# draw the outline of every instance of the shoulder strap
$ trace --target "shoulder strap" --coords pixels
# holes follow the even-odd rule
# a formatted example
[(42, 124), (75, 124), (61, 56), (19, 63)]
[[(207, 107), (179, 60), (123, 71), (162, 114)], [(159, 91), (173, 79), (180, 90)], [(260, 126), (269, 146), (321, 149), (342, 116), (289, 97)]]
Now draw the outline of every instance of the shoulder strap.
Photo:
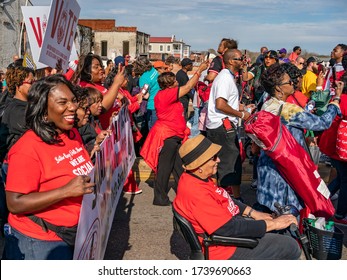
[(47, 232), (49, 228), (48, 227), (47, 225), (43, 219), (38, 217), (34, 215), (27, 215), (27, 217), (35, 223), (41, 226), (44, 231)]
[(50, 223), (41, 218), (34, 215), (26, 215), (28, 218), (37, 224), (41, 226), (44, 231), (47, 232), (48, 230), (48, 229), (56, 233), (59, 233), (63, 230), (61, 229), (66, 227), (57, 226)]
[(280, 116), (283, 108), (283, 104), (281, 104), (278, 112), (277, 116)]

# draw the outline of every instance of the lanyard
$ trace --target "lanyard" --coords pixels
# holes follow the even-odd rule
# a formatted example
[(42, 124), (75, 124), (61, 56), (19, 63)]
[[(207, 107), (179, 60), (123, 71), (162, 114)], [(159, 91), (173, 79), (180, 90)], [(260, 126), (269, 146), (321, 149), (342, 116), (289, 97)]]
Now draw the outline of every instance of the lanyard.
[(235, 79), (235, 75), (229, 68), (228, 70), (230, 74), (231, 74), (234, 79)]

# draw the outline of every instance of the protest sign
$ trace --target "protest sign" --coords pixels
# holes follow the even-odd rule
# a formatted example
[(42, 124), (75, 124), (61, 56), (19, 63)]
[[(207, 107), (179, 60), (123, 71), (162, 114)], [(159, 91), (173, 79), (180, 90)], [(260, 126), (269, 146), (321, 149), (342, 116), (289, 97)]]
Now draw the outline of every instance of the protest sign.
[(37, 69), (44, 68), (48, 66), (40, 62), (39, 61), (40, 54), (44, 36), (46, 31), (48, 19), (49, 12), (50, 6), (22, 6), (22, 11), (28, 37), (31, 51), (32, 57)]
[(112, 224), (119, 199), (126, 179), (135, 161), (135, 155), (132, 134), (128, 109), (123, 106), (118, 115), (114, 117), (110, 126), (111, 135), (104, 140), (100, 146), (100, 151), (96, 153), (95, 167), (89, 175), (91, 177), (91, 181), (95, 183), (95, 192), (92, 194), (84, 195), (81, 210), (75, 246), (74, 259), (85, 259), (102, 260), (104, 256)]
[(39, 61), (55, 68), (58, 61), (61, 61), (61, 66), (64, 72), (67, 69), (71, 52), (78, 19), (79, 18), (80, 8), (76, 0), (52, 0), (47, 27), (42, 46)]

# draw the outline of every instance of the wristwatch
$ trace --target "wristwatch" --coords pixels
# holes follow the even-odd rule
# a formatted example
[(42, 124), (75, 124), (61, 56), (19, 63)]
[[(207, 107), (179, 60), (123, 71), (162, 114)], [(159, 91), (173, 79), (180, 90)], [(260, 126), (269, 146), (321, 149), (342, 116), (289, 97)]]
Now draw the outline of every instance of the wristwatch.
[(340, 98), (340, 97), (335, 97), (331, 100), (334, 101), (338, 101), (339, 104), (341, 99)]

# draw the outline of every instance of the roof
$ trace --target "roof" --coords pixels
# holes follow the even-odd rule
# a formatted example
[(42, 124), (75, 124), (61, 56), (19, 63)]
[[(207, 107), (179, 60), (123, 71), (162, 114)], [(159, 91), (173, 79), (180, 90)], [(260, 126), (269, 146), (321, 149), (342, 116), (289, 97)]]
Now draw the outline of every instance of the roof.
[(172, 41), (172, 37), (150, 37), (149, 43), (171, 43)]

